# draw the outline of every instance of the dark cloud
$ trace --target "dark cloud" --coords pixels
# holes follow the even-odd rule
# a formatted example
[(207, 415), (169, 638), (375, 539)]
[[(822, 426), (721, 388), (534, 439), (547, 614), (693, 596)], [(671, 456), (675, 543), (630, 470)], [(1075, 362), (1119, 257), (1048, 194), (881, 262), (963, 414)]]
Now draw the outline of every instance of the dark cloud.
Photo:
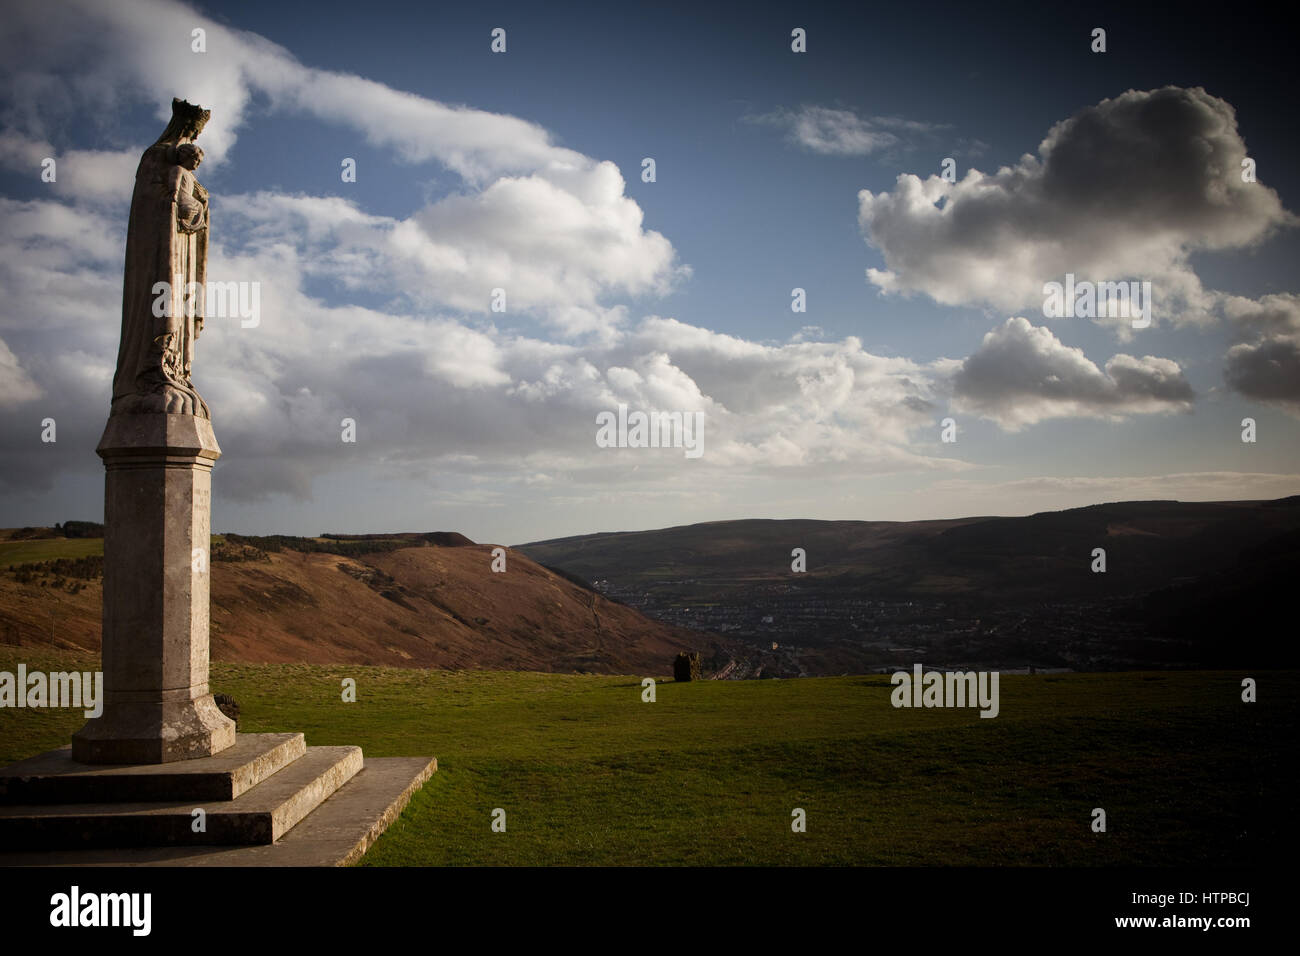
[(1224, 312), (1233, 323), (1234, 334), (1240, 341), (1228, 350), (1224, 364), (1224, 379), (1230, 388), (1246, 398), (1282, 409), (1294, 415), (1300, 415), (1300, 294), (1273, 294), (1256, 300), (1242, 297), (1230, 297), (1225, 300)]
[(1065, 346), (1046, 328), (1036, 328), (1023, 318), (1014, 317), (986, 335), (980, 347), (964, 361), (953, 379), (954, 397), (958, 408), (973, 411), (1012, 429), (1054, 417), (1121, 417), (1134, 414), (1181, 410), (1189, 407), (1195, 396), (1176, 362), (1151, 356), (1136, 358), (1122, 353), (1111, 358), (1101, 370), (1078, 349)]

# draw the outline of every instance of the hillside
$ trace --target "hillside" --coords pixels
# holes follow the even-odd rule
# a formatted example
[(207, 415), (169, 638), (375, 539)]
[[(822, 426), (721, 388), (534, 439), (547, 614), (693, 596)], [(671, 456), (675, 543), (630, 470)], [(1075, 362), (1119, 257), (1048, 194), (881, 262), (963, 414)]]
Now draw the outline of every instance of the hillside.
[[(1002, 601), (1031, 601), (1064, 595), (1096, 595), (1098, 582), (1107, 582), (1107, 593), (1144, 592), (1229, 566), (1242, 551), (1300, 527), (1300, 496), (1269, 502), (1186, 503), (1159, 501), (1113, 503), (1015, 518), (975, 517), (936, 521), (896, 522), (787, 520), (746, 520), (714, 522), (650, 531), (577, 536), (517, 545), (521, 552), (589, 579), (650, 584), (672, 577), (731, 583), (790, 577), (791, 550), (799, 546), (807, 551), (807, 573), (797, 581), (835, 581), (863, 586), (882, 596), (971, 595), (994, 591)], [(1108, 577), (1089, 575), (1090, 551), (1098, 546), (1107, 550)]]
[[(1283, 666), (1298, 659), (1294, 643), (1281, 637), (1269, 622), (1289, 613), (1287, 584), (1300, 572), (1300, 496), (1270, 501), (1208, 502), (1147, 501), (1112, 503), (1016, 518), (986, 517), (910, 522), (758, 520), (716, 522), (651, 531), (580, 536), (518, 545), (520, 552), (591, 581), (598, 589), (661, 620), (743, 639), (762, 654), (754, 665), (783, 676), (892, 668), (918, 660), (938, 666), (977, 662), (991, 666), (1114, 669), (1136, 666)], [(807, 572), (791, 572), (791, 550), (806, 549)], [(1106, 551), (1106, 573), (1092, 572), (1094, 548)]]
[[(1010, 670), (1118, 670), (1139, 668), (1295, 666), (1300, 650), (1275, 624), (1289, 618), (1289, 586), (1300, 574), (1300, 496), (1272, 501), (1189, 503), (1158, 501), (1112, 503), (1018, 518), (982, 517), (913, 522), (754, 520), (715, 522), (652, 531), (589, 535), (525, 544), (509, 552), (507, 573), (490, 572), (491, 548), (452, 532), (213, 539), (211, 644), (215, 660), (371, 664), (607, 673), (667, 673), (674, 653), (687, 648), (703, 651), (709, 668), (734, 678), (836, 675), (928, 666)], [(0, 644), (98, 649), (101, 592), (97, 568), (102, 541), (43, 528), (0, 532)], [(807, 572), (791, 572), (793, 548), (806, 550)], [(1093, 548), (1106, 549), (1106, 573), (1091, 571)], [(70, 522), (75, 535), (96, 526)]]
[[(428, 536), (359, 536), (318, 539), (322, 548), (355, 546), (357, 554), (272, 550), (217, 539), (211, 573), (211, 649), (216, 661), (381, 664), (412, 667), (489, 668), (566, 672), (665, 674), (678, 650), (709, 646), (702, 636), (656, 622), (510, 550), (505, 573), (491, 572), (491, 545), (477, 545), (460, 535)], [(68, 560), (34, 575), (30, 561), (61, 558), (60, 538), (18, 541), (9, 536), (0, 547), (0, 584), (0, 644), (98, 651), (103, 579)], [(86, 551), (91, 540), (64, 541), (69, 559), (100, 560)]]

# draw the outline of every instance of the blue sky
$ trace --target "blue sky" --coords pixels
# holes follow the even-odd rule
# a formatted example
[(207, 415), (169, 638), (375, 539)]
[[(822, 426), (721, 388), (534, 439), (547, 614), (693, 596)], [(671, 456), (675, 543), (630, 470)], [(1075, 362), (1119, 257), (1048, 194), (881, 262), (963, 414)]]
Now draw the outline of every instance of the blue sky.
[[(1271, 497), (1299, 492), (1300, 302), (1296, 297), (1295, 150), (1285, 35), (1256, 16), (1237, 22), (1094, 6), (1081, 13), (1022, 6), (834, 10), (794, 6), (667, 7), (489, 6), (468, 11), (406, 2), (315, 5), (140, 2), (16, 4), (0, 46), (7, 78), (0, 109), (0, 291), (1, 525), (37, 524), (102, 515), (102, 471), (92, 451), (105, 417), (120, 314), (121, 252), (135, 161), (161, 129), (173, 94), (212, 109), (199, 178), (213, 194), (213, 277), (262, 283), (263, 323), (211, 319), (199, 343), (194, 382), (210, 403), (224, 456), (214, 475), (214, 528), (248, 533), (449, 529), (500, 542), (738, 517), (909, 518), (1036, 511), (1116, 499)], [(1154, 323), (1140, 332), (1108, 319), (1046, 319), (1038, 289), (1068, 271), (1097, 280), (1149, 279), (1156, 293)], [(595, 414), (617, 406), (705, 413), (705, 453), (595, 446)], [(909, 199), (900, 177), (947, 200), (940, 215)], [(1258, 183), (1240, 183), (1239, 155), (1256, 160)], [(944, 156), (957, 159), (957, 184), (936, 179)], [(357, 419), (358, 442), (340, 442), (341, 417)], [(486, 307), (495, 286), (513, 303), (503, 315)], [(790, 52), (794, 26), (808, 30), (808, 53)], [(41, 182), (40, 161), (58, 159), (58, 183)], [(1107, 28), (1107, 53), (1089, 51), (1094, 26)], [(940, 442), (940, 420), (957, 420), (958, 442)], [(1239, 441), (1245, 416), (1258, 420), (1259, 441)], [(340, 181), (341, 158), (357, 159), (357, 182)], [(489, 51), (492, 28), (507, 29), (506, 53)], [(807, 290), (807, 313), (790, 311), (792, 288)], [(40, 441), (44, 418), (58, 421), (58, 442)], [(190, 50), (192, 28), (206, 29), (207, 52)], [(655, 158), (657, 182), (640, 181), (645, 156)]]

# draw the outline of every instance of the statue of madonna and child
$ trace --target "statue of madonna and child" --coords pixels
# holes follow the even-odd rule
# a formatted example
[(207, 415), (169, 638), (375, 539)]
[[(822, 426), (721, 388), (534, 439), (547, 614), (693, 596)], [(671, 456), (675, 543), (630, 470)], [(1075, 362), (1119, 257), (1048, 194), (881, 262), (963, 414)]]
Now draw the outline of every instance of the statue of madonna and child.
[(130, 209), (125, 261), (121, 338), (113, 387), (111, 415), (158, 412), (210, 418), (209, 409), (191, 381), (194, 346), (204, 323), (209, 219), (208, 193), (194, 175), (203, 158), (203, 151), (194, 142), (210, 117), (210, 112), (180, 99), (173, 99), (171, 120), (158, 140), (144, 152), (138, 165)]

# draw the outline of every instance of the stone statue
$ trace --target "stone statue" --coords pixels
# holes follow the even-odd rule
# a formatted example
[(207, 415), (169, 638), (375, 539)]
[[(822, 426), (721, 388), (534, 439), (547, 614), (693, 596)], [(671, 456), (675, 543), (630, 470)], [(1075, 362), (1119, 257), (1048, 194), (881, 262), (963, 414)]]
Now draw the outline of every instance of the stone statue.
[(208, 111), (174, 98), (172, 119), (160, 138), (145, 151), (138, 166), (129, 217), (124, 274), (121, 337), (110, 412), (97, 452), (106, 464), (102, 646), (104, 685), (103, 711), (73, 735), (72, 759), (85, 764), (162, 763), (213, 756), (236, 743), (236, 725), (220, 711), (209, 686), (210, 646), (210, 594), (209, 565), (212, 464), (221, 456), (208, 408), (191, 383), (194, 344), (204, 321), (209, 196), (193, 175), (203, 155), (194, 142), (210, 116)]
[(121, 337), (114, 383), (111, 415), (155, 412), (210, 417), (208, 407), (190, 381), (195, 341), (203, 327), (209, 222), (208, 194), (193, 175), (204, 155), (194, 141), (204, 128), (211, 112), (182, 100), (173, 99), (171, 120), (159, 139), (143, 153), (137, 171), (130, 210), (126, 248)]

